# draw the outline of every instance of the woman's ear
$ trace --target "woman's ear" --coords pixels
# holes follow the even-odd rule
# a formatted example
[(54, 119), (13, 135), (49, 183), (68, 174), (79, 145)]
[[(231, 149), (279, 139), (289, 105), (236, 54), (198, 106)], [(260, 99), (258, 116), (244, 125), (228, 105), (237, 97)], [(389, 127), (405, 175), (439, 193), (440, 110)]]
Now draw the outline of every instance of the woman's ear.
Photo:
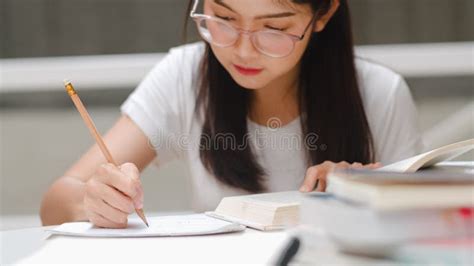
[(327, 24), (339, 7), (340, 3), (340, 0), (331, 0), (331, 6), (327, 13), (325, 14), (316, 21), (314, 28), (314, 32), (320, 32), (324, 29)]

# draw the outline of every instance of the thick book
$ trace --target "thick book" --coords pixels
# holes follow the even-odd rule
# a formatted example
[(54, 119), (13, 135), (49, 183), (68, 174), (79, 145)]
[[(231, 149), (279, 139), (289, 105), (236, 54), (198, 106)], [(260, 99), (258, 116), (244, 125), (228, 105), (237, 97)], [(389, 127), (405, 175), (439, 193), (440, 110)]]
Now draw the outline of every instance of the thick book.
[(409, 209), (444, 208), (469, 207), (474, 205), (474, 162), (468, 162), (458, 163), (445, 163), (439, 164), (435, 167), (423, 170), (413, 173), (408, 173), (373, 171), (351, 169), (345, 170), (338, 170), (331, 172), (328, 176), (328, 191), (342, 199), (364, 204), (374, 209), (382, 211), (405, 210)]
[(365, 205), (343, 200), (330, 194), (324, 195), (311, 195), (303, 198), (300, 210), (301, 214), (300, 221), (303, 231), (309, 233), (318, 231), (315, 229), (323, 229), (324, 233), (340, 249), (356, 254), (377, 255), (389, 255), (397, 249), (414, 241), (440, 239), (452, 239), (470, 237), (474, 236), (474, 208), (425, 209), (421, 210), (407, 210), (384, 212), (377, 211)]
[(215, 211), (211, 212), (206, 212), (206, 214), (212, 217), (245, 225), (252, 228), (264, 231), (283, 229), (298, 224), (299, 216), (299, 207), (303, 193), (296, 191), (289, 191), (285, 192), (268, 193), (228, 197), (222, 199)]
[(424, 208), (446, 208), (468, 206), (474, 206), (474, 162), (454, 163), (444, 162), (474, 149), (474, 138), (441, 147), (433, 150), (381, 168), (373, 171), (351, 169), (334, 171), (328, 174), (328, 191), (341, 198), (368, 205), (373, 208), (380, 210), (419, 209)]

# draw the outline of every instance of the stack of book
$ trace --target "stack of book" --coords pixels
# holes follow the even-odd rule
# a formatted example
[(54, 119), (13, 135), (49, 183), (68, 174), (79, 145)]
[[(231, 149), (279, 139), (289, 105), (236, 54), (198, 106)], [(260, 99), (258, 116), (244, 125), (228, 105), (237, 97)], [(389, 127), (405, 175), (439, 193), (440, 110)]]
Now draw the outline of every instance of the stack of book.
[(443, 147), (374, 171), (351, 169), (334, 171), (328, 175), (328, 195), (310, 195), (304, 198), (301, 205), (301, 223), (314, 228), (321, 228), (340, 249), (354, 253), (381, 255), (390, 255), (399, 259), (408, 255), (412, 258), (420, 259), (419, 255), (407, 252), (406, 246), (417, 246), (419, 242), (426, 243), (433, 241), (463, 241), (468, 244), (464, 250), (473, 252), (472, 239), (474, 235), (474, 162), (448, 162), (440, 163), (440, 161), (454, 157), (473, 148), (474, 140), (470, 140)]
[[(223, 199), (214, 212), (205, 213), (212, 217), (241, 224), (259, 230), (271, 230), (282, 229), (298, 225), (307, 228), (321, 228), (341, 249), (355, 253), (378, 255), (386, 255), (388, 250), (394, 257), (415, 256), (410, 250), (425, 250), (423, 246), (416, 249), (400, 249), (400, 247), (415, 246), (418, 241), (449, 240), (464, 238), (472, 239), (474, 235), (474, 161), (466, 162), (445, 162), (474, 148), (474, 138), (442, 147), (376, 170), (359, 170), (355, 169), (335, 170), (328, 175), (328, 193), (315, 192), (309, 193), (301, 193), (297, 191), (228, 197)], [(460, 243), (473, 243), (469, 240)]]
[[(215, 211), (205, 213), (216, 218), (239, 223), (260, 230), (273, 230), (285, 228), (299, 224), (301, 203), (308, 200), (309, 214), (320, 218), (319, 210), (312, 210), (312, 200), (324, 200), (324, 207), (337, 211), (340, 207), (331, 206), (337, 204), (349, 204), (346, 206), (354, 206), (358, 209), (364, 206), (370, 210), (409, 210), (418, 212), (422, 209), (454, 209), (474, 206), (473, 201), (473, 187), (474, 161), (465, 165), (447, 164), (443, 167), (436, 166), (436, 170), (426, 170), (415, 173), (420, 168), (432, 166), (444, 160), (450, 159), (474, 148), (474, 139), (452, 144), (387, 166), (376, 171), (352, 170), (332, 172), (329, 176), (329, 194), (320, 192), (302, 193), (295, 191), (238, 196), (223, 198)], [(456, 173), (452, 170), (462, 168)], [(327, 197), (331, 194), (335, 197)]]
[(360, 170), (337, 171), (330, 174), (329, 180), (331, 193), (324, 195), (313, 195), (306, 197), (301, 205), (301, 223), (316, 225), (323, 228), (338, 242), (373, 245), (394, 244), (404, 241), (431, 238), (471, 236), (474, 232), (474, 176), (472, 172), (474, 168), (474, 163), (464, 163), (471, 166), (458, 167), (466, 170), (456, 173), (439, 170), (428, 170), (410, 174), (403, 174), (387, 172), (372, 172)]

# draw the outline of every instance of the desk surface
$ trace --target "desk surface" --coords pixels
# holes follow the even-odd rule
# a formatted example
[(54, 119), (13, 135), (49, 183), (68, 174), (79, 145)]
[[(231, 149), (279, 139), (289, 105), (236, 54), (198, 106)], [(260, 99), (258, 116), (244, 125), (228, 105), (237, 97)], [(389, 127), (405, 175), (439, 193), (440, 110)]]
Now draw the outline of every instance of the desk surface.
[[(145, 263), (150, 264), (219, 264), (242, 264), (265, 265), (274, 264), (287, 244), (290, 237), (295, 231), (283, 231), (263, 232), (247, 228), (244, 232), (204, 236), (182, 237), (117, 238), (90, 238), (59, 236), (50, 236), (45, 231), (49, 226), (23, 229), (4, 231), (0, 231), (0, 264), (11, 264), (15, 263), (28, 264), (66, 264), (70, 263), (85, 264), (116, 264), (120, 263), (135, 264)], [(319, 239), (312, 239), (311, 245), (304, 245), (292, 262), (309, 265), (313, 264), (317, 261), (321, 265), (379, 265), (388, 261), (361, 257), (340, 253), (323, 238)]]
[(26, 229), (5, 231), (0, 233), (2, 247), (0, 264), (21, 263), (39, 263), (43, 264), (64, 263), (128, 263), (132, 264), (145, 263), (221, 264), (225, 263), (246, 264), (267, 264), (275, 259), (275, 254), (285, 246), (288, 233), (284, 231), (264, 232), (248, 229), (243, 232), (217, 235), (186, 237), (160, 237), (138, 238), (89, 238), (58, 236), (50, 236), (44, 231), (49, 227), (39, 227)]

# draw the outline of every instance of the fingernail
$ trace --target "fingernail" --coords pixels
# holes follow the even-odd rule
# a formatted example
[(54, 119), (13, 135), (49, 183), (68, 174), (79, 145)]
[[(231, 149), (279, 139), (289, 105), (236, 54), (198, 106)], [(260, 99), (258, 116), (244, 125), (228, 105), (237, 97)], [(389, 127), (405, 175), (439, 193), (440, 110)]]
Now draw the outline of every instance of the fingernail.
[(309, 190), (305, 187), (301, 187), (299, 190), (301, 191), (299, 192), (306, 192)]

